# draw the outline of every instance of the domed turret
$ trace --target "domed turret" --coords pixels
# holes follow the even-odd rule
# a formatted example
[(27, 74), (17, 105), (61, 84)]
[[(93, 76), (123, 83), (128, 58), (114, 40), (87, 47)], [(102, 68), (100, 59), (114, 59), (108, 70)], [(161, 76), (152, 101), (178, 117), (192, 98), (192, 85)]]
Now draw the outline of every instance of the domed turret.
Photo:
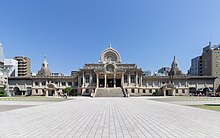
[(169, 73), (169, 76), (181, 76), (179, 75), (183, 76), (184, 75), (180, 69), (179, 70), (178, 65), (176, 61), (176, 58), (175, 55), (173, 61), (171, 65), (171, 69)]
[(110, 63), (108, 62), (116, 63), (120, 63), (121, 62), (120, 58), (120, 54), (114, 49), (111, 47), (111, 42), (109, 46), (109, 47), (102, 52), (100, 58), (100, 63)]
[(37, 76), (51, 76), (51, 73), (48, 67), (48, 63), (46, 59), (46, 58), (45, 56), (42, 64), (41, 70), (38, 71)]
[(178, 68), (178, 65), (176, 61), (176, 57), (174, 55), (174, 59), (172, 63), (171, 68), (174, 68), (172, 69), (177, 68)]

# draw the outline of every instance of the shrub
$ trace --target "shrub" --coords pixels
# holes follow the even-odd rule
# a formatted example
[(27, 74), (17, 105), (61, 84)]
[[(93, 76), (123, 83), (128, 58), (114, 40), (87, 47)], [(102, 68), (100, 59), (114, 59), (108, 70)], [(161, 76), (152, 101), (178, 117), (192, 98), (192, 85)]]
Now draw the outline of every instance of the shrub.
[(71, 87), (67, 87), (64, 89), (64, 93), (67, 93), (65, 94), (70, 95), (71, 91), (72, 93), (73, 88)]
[(0, 89), (0, 97), (6, 97), (7, 95), (4, 89)]

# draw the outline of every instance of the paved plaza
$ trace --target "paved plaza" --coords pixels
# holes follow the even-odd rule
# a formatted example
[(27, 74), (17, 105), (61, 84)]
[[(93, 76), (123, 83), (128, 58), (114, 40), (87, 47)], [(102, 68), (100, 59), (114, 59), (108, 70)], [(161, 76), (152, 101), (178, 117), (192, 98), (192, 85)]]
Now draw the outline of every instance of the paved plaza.
[[(0, 112), (0, 126), (1, 130), (0, 137), (7, 138), (14, 137), (26, 138), (24, 137), (33, 138), (57, 138), (64, 137), (69, 138), (74, 137), (103, 137), (118, 138), (125, 137), (123, 138), (136, 137), (148, 137), (163, 138), (167, 137), (171, 138), (174, 137), (178, 138), (182, 137), (187, 138), (191, 137), (200, 138), (212, 138), (220, 136), (220, 112), (207, 110), (186, 106), (164, 102), (156, 101), (146, 97), (134, 98), (96, 98), (78, 97), (71, 100), (59, 102), (39, 104), (36, 106), (27, 107), (9, 111), (4, 111)], [(20, 103), (19, 102), (5, 101), (1, 101), (0, 105), (5, 105), (11, 102), (15, 105)], [(25, 102), (20, 102), (24, 105), (25, 105)], [(34, 105), (29, 103), (29, 105)]]

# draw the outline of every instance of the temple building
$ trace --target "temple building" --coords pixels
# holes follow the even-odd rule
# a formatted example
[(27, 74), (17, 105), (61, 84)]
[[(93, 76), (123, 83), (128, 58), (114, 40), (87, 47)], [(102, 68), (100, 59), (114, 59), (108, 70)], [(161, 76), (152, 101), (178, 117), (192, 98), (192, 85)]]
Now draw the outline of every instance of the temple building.
[(61, 95), (66, 87), (72, 87), (74, 92), (78, 93), (78, 95), (86, 96), (99, 97), (112, 97), (135, 96), (151, 96), (155, 95), (166, 96), (176, 96), (194, 94), (202, 94), (206, 95), (213, 92), (214, 86), (214, 82), (216, 78), (212, 76), (187, 76), (179, 69), (175, 56), (171, 66), (170, 70), (167, 76), (153, 76), (145, 75), (144, 71), (135, 64), (127, 64), (121, 62), (121, 58), (119, 52), (114, 49), (110, 46), (101, 53), (100, 58), (98, 63), (90, 64), (85, 64), (82, 68), (77, 71), (72, 71), (71, 76), (55, 75), (57, 76), (52, 75), (47, 62), (46, 57), (44, 58), (41, 69), (38, 72), (36, 76), (24, 77), (13, 77), (9, 78), (10, 92), (11, 95), (35, 95), (56, 96)]

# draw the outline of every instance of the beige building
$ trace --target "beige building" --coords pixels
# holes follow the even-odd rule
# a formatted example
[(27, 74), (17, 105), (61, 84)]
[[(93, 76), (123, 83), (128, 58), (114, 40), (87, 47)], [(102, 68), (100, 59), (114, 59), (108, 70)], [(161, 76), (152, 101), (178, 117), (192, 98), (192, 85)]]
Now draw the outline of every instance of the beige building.
[(13, 58), (18, 61), (18, 76), (31, 76), (30, 65), (30, 58), (21, 56), (16, 56), (18, 57)]
[(220, 82), (220, 45), (211, 46), (211, 43), (209, 43), (209, 45), (203, 49), (202, 58), (200, 62), (202, 63), (201, 66), (202, 64), (200, 71), (201, 69), (202, 75), (203, 76), (214, 76), (218, 78), (215, 81), (214, 87), (215, 91), (220, 92), (220, 86), (219, 88)]
[(84, 96), (103, 97), (112, 97), (135, 96), (151, 96), (155, 95), (168, 96), (173, 96), (195, 94), (202, 94), (206, 95), (213, 91), (215, 77), (209, 76), (187, 76), (181, 72), (179, 68), (175, 56), (171, 66), (168, 76), (147, 76), (141, 68), (138, 68), (136, 64), (129, 64), (123, 63), (122, 64), (120, 54), (110, 46), (102, 52), (98, 63), (90, 64), (85, 64), (82, 68), (77, 71), (72, 71), (71, 76), (53, 76), (49, 68), (46, 58), (45, 57), (41, 68), (36, 76), (26, 77), (13, 77), (9, 78), (10, 89), (11, 95), (35, 95), (56, 96), (60, 95), (66, 87), (72, 87), (74, 92), (76, 92), (80, 95)]

